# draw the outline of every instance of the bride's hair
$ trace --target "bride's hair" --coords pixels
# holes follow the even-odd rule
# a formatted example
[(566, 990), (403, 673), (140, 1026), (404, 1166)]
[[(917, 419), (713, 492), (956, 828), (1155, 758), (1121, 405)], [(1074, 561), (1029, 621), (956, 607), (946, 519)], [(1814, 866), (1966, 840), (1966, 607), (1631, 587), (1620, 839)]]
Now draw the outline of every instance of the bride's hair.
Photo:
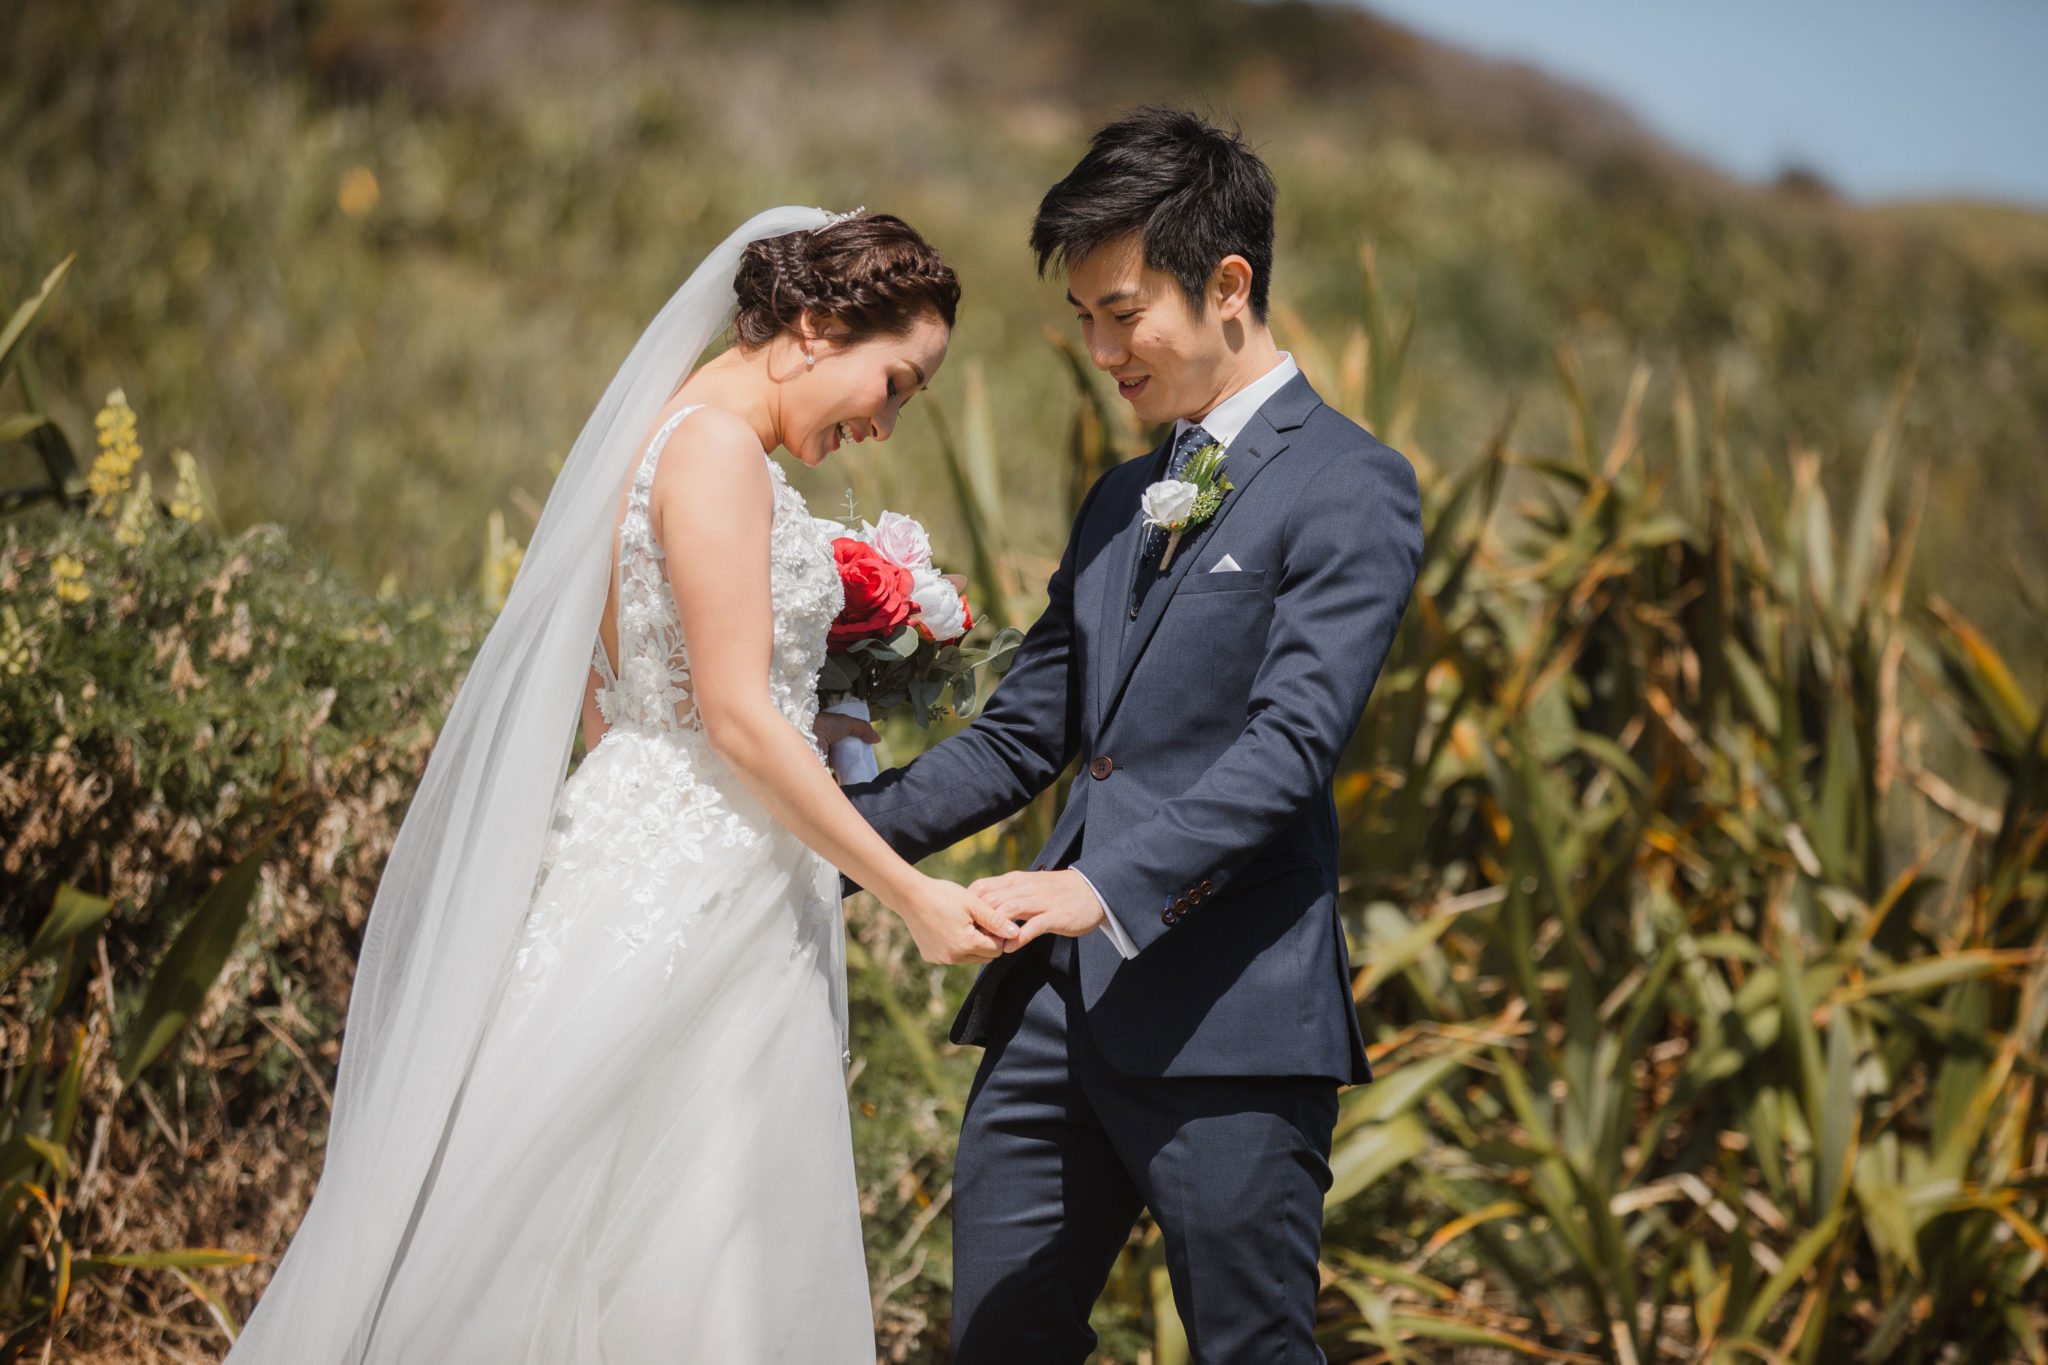
[(734, 326), (735, 341), (752, 349), (796, 330), (802, 318), (840, 323), (846, 330), (837, 338), (849, 345), (875, 336), (902, 336), (926, 313), (935, 314), (949, 329), (953, 326), (961, 290), (954, 271), (914, 228), (893, 214), (845, 217), (814, 229), (756, 240), (746, 248), (734, 280), (738, 306)]

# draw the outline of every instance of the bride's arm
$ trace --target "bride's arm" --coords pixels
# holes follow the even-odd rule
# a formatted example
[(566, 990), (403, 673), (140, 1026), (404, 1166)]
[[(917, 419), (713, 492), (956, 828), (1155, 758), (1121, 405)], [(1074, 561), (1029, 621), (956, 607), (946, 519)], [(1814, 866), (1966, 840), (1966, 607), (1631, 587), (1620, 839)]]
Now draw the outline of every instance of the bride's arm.
[(753, 430), (729, 414), (707, 408), (681, 425), (661, 459), (653, 483), (650, 512), (666, 561), (690, 662), (690, 686), (707, 741), (775, 820), (842, 871), (871, 890), (907, 922), (925, 958), (939, 962), (986, 961), (997, 954), (1000, 939), (1015, 936), (1014, 927), (961, 886), (924, 875), (892, 851), (845, 798), (806, 737), (774, 706), (767, 687), (774, 643), (769, 569), (774, 494), (765, 457)]
[(609, 729), (597, 700), (600, 682), (596, 669), (588, 670), (581, 714), (582, 735), (585, 753), (595, 749)]

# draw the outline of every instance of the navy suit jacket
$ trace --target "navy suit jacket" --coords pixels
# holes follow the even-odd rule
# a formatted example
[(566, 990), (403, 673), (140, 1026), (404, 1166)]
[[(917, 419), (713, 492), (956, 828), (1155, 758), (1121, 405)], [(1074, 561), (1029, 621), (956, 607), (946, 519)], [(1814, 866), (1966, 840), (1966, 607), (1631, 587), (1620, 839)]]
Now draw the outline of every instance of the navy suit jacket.
[[(1171, 442), (1107, 472), (1085, 497), (1041, 615), (979, 719), (911, 763), (846, 793), (896, 850), (915, 860), (1020, 809), (1081, 756), (1070, 797), (1034, 868), (1076, 867), (1088, 877), (1141, 951), (1127, 962), (1101, 932), (1077, 941), (1077, 971), (1090, 1034), (1105, 1060), (1125, 1074), (1144, 1076), (1314, 1076), (1355, 1083), (1371, 1079), (1350, 990), (1350, 967), (1337, 907), (1337, 825), (1330, 783), (1362, 713), (1411, 594), (1422, 551), (1418, 487), (1409, 461), (1321, 402), (1305, 378), (1295, 377), (1264, 404), (1231, 445), (1223, 472), (1234, 486), (1210, 521), (1185, 533), (1170, 566), (1139, 594), (1142, 490), (1162, 476)], [(993, 999), (1014, 957), (985, 966), (951, 1031), (955, 1042), (985, 1044)], [(1209, 572), (1228, 553), (1240, 571)]]

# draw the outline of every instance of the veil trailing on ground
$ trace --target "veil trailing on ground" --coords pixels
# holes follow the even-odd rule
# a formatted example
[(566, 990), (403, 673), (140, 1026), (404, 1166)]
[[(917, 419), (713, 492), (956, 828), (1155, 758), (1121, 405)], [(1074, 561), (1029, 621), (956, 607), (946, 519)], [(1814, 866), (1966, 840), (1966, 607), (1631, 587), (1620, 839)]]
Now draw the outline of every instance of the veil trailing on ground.
[(466, 1077), (504, 983), (535, 884), (556, 792), (561, 784), (606, 593), (611, 533), (622, 489), (659, 413), (733, 312), (735, 271), (749, 242), (824, 225), (831, 216), (817, 209), (785, 206), (754, 216), (710, 253), (645, 330), (576, 440), (549, 497), (505, 605), (459, 692), (393, 848), (366, 929), (352, 993), (321, 1182), (297, 1234), (228, 1360), (231, 1365), (355, 1365), (403, 1343), (375, 1341), (378, 1312), (434, 1182), (447, 1132), (461, 1104)]

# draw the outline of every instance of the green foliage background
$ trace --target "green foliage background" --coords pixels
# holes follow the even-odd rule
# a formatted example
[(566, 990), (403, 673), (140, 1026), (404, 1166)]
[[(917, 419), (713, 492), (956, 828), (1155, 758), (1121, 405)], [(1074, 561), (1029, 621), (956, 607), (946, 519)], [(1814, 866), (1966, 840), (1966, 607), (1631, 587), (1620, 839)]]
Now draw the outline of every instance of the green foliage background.
[[(1336, 1360), (1544, 1358), (2042, 1358), (2042, 1042), (2048, 1027), (2041, 596), (2048, 497), (2033, 474), (2048, 425), (2048, 222), (1984, 205), (1848, 206), (1797, 176), (1771, 190), (1729, 184), (1674, 157), (1586, 98), (1460, 58), (1346, 10), (1209, 1), (497, 5), (438, 0), (244, 0), (84, 8), (0, 6), (0, 280), (16, 300), (72, 250), (79, 256), (33, 342), (49, 407), (80, 443), (106, 390), (126, 388), (156, 467), (170, 444), (198, 451), (220, 519), (122, 546), (102, 519), (45, 511), (5, 524), (0, 649), (0, 937), (11, 961), (67, 880), (114, 899), (105, 927), (0, 988), (8, 1077), (0, 1159), (65, 1180), (46, 1219), (13, 1180), (5, 1326), (83, 1359), (210, 1359), (265, 1267), (108, 1260), (195, 1243), (274, 1253), (311, 1186), (356, 931), (434, 726), (507, 566), (493, 517), (523, 539), (559, 456), (643, 322), (707, 246), (761, 204), (796, 201), (900, 211), (943, 245), (968, 286), (952, 362), (894, 441), (798, 476), (821, 512), (855, 497), (922, 515), (996, 620), (1029, 621), (1082, 478), (1144, 442), (1044, 326), (1069, 327), (1021, 248), (1031, 206), (1107, 111), (1144, 98), (1197, 99), (1241, 118), (1283, 185), (1277, 323), (1323, 393), (1416, 459), (1427, 499), (1431, 560), (1340, 786), (1359, 998), (1387, 1079), (1345, 1099), (1321, 1331)], [(924, 966), (889, 916), (853, 903), (856, 1139), (883, 1358), (944, 1358), (951, 1136), (976, 1056), (938, 1041), (966, 977)], [(281, 817), (246, 934), (183, 1039), (129, 1088), (114, 1072), (147, 975), (206, 886)], [(1107, 1361), (1183, 1359), (1153, 1229), (1138, 1228), (1097, 1314)], [(963, 877), (1029, 857), (1051, 800), (939, 861)], [(67, 1156), (20, 1146), (57, 1133), (37, 1096), (60, 1073), (81, 1093)], [(100, 1253), (92, 1289), (63, 1306), (57, 1247)], [(38, 477), (32, 452), (0, 446), (0, 490)], [(53, 595), (56, 556), (84, 564), (86, 601)], [(930, 740), (906, 724), (889, 733), (899, 759)]]
[[(1738, 449), (1811, 446), (1838, 489), (1905, 359), (1921, 360), (1905, 439), (1929, 460), (1927, 569), (1970, 588), (1971, 605), (2003, 639), (2040, 634), (2015, 598), (2008, 562), (2040, 568), (2048, 495), (2033, 477), (2048, 426), (2048, 224), (1972, 205), (1861, 210), (1796, 187), (1778, 192), (1733, 185), (1674, 158), (1586, 99), (1473, 63), (1343, 9), (1223, 0), (904, 3), (485, 5), (449, 0), (217, 0), (173, 8), (122, 0), (89, 9), (16, 1), (0, 66), (0, 252), (15, 294), (72, 249), (82, 257), (44, 340), (46, 367), (74, 430), (107, 389), (122, 384), (167, 438), (206, 455), (229, 524), (280, 520), (364, 580), (432, 590), (469, 578), (488, 509), (503, 506), (522, 537), (554, 465), (638, 330), (706, 247), (761, 204), (796, 201), (897, 210), (928, 231), (962, 270), (968, 303), (941, 396), (957, 396), (970, 363), (984, 366), (1019, 541), (1050, 554), (1061, 536), (1062, 377), (1039, 329), (1065, 324), (1057, 286), (1036, 280), (1022, 242), (1035, 197), (1071, 164), (1094, 120), (1140, 98), (1191, 99), (1241, 120), (1283, 185), (1276, 297), (1321, 327), (1356, 314), (1358, 245), (1374, 244), (1391, 294), (1417, 309), (1406, 447), (1455, 464), (1472, 458), (1513, 393), (1543, 383), (1556, 345), (1580, 351), (1594, 387), (1618, 386), (1638, 354), (1726, 399)], [(811, 491), (908, 501), (934, 482), (932, 434), (914, 419), (897, 442), (822, 473)], [(359, 167), (375, 178), (375, 200), (344, 209), (341, 188)], [(1533, 430), (1562, 431), (1562, 409), (1536, 402)]]

